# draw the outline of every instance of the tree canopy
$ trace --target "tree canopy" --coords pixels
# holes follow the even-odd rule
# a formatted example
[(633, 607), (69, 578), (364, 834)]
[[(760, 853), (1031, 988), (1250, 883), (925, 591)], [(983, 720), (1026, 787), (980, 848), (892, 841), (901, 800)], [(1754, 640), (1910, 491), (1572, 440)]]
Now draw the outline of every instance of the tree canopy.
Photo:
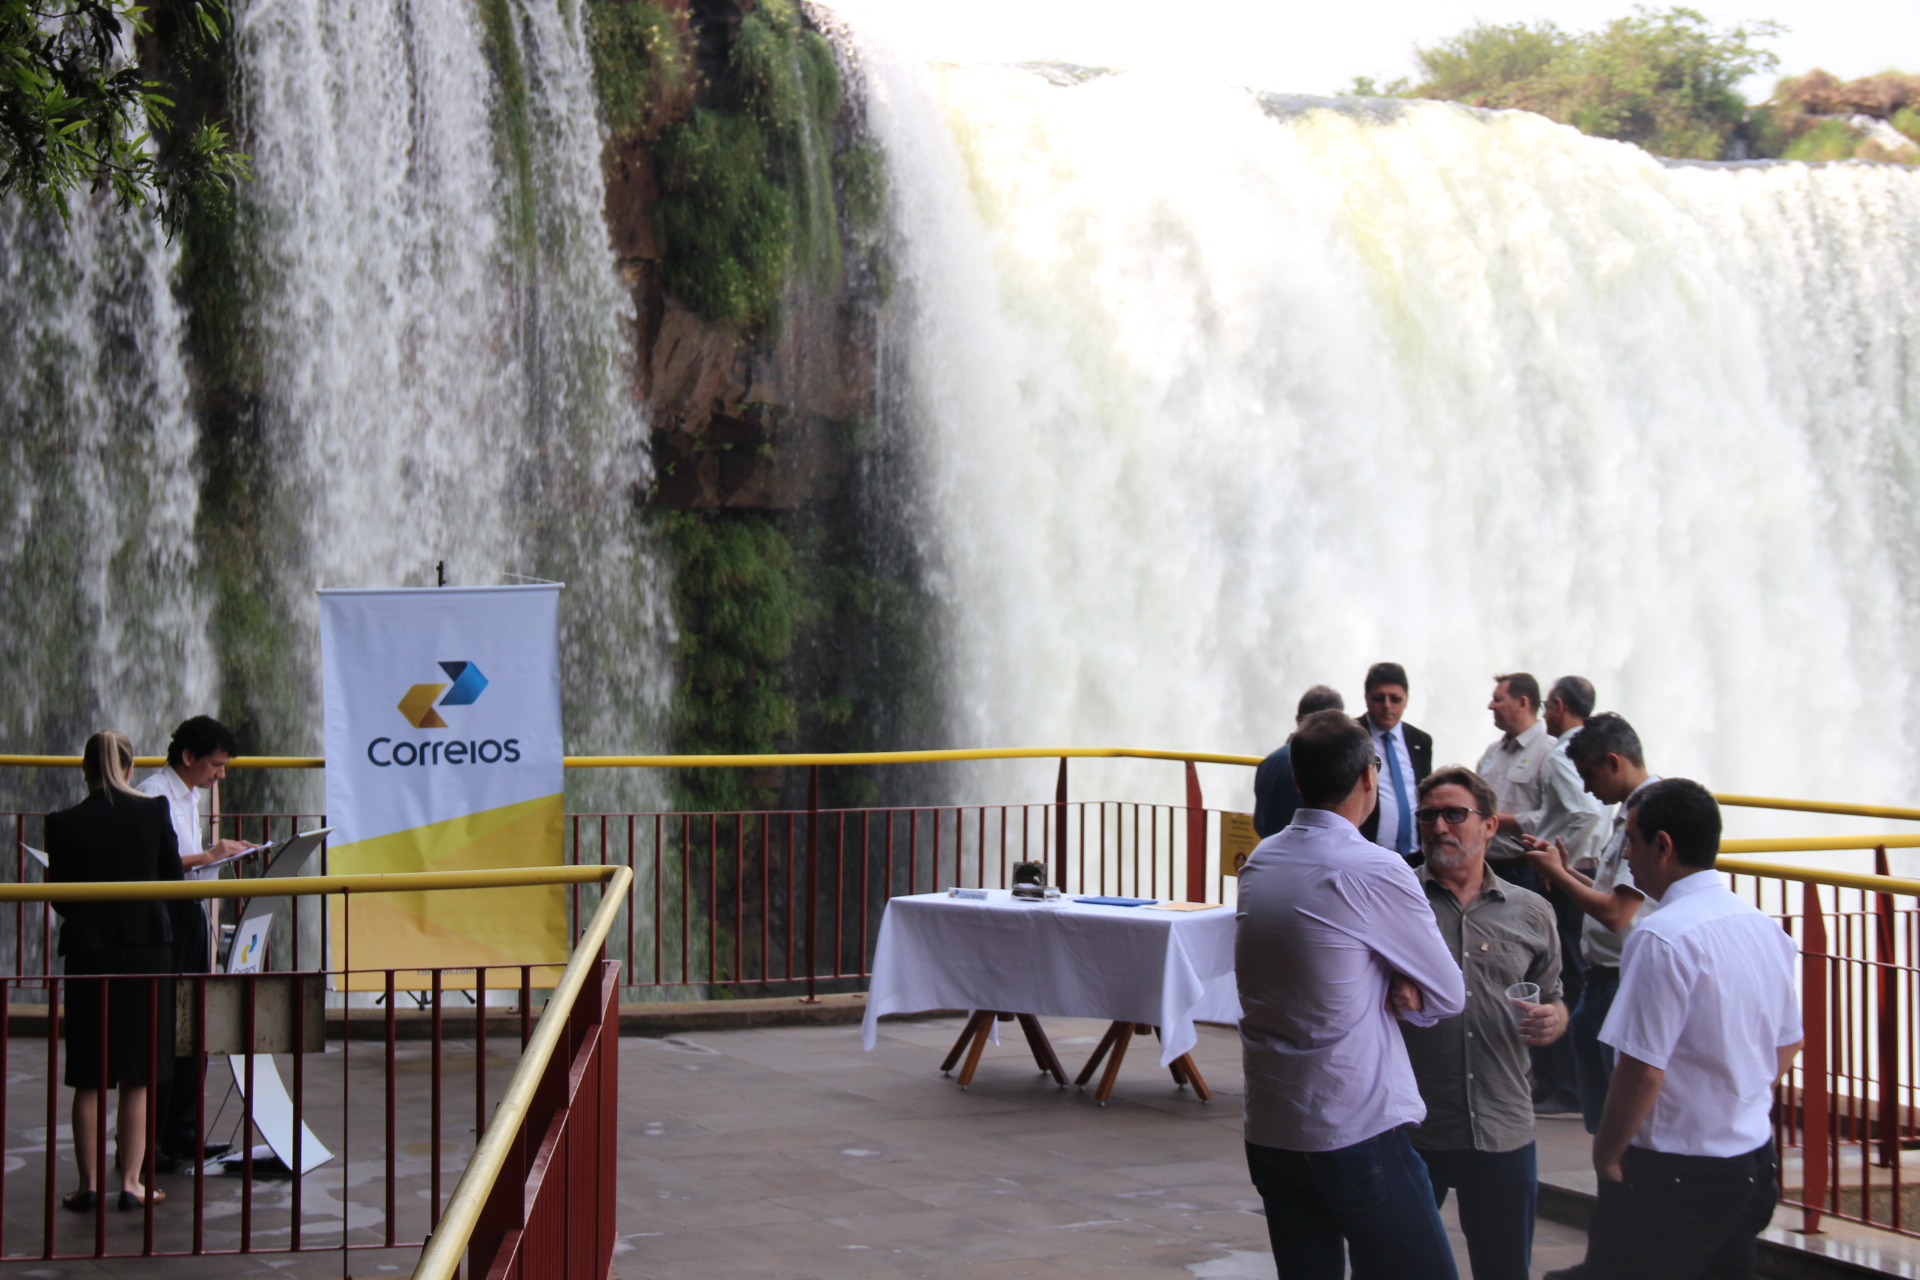
[(216, 121), (175, 122), (172, 101), (141, 62), (141, 49), (158, 56), (157, 28), (177, 52), (202, 51), (224, 40), (227, 14), (220, 0), (156, 0), (148, 6), (129, 0), (0, 0), (0, 197), (14, 194), (32, 206), (67, 216), (76, 193), (109, 191), (122, 209), (151, 207), (172, 231), (196, 203), (223, 196), (246, 172), (246, 158), (233, 150), (228, 136)]
[(1697, 159), (1719, 159), (1748, 112), (1737, 85), (1750, 74), (1774, 69), (1778, 60), (1757, 43), (1779, 33), (1778, 25), (1767, 21), (1717, 29), (1699, 11), (1678, 7), (1658, 11), (1641, 8), (1592, 32), (1568, 32), (1548, 22), (1509, 25), (1479, 24), (1436, 44), (1415, 49), (1420, 79), (1382, 85), (1356, 80), (1353, 91), (1457, 101), (1476, 106), (1530, 110), (1597, 136), (1635, 143), (1656, 154)]

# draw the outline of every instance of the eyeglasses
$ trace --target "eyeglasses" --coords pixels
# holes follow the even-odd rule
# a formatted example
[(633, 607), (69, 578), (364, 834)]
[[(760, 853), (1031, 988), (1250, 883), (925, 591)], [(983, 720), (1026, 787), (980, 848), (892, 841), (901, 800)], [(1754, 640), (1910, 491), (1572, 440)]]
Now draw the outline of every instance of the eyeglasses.
[(1377, 753), (1372, 760), (1372, 765), (1375, 770), (1379, 770), (1384, 768), (1385, 762)]
[(1470, 814), (1483, 817), (1488, 816), (1482, 811), (1455, 806), (1436, 808), (1423, 807), (1415, 810), (1414, 816), (1419, 824), (1431, 826), (1443, 820), (1450, 825), (1459, 825), (1464, 823)]

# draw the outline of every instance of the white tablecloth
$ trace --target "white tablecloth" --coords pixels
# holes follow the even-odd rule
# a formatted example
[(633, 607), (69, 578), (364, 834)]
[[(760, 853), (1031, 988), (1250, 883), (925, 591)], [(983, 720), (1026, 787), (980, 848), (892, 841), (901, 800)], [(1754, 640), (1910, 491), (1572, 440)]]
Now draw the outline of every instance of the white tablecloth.
[(1241, 1015), (1233, 967), (1235, 913), (1229, 906), (1201, 912), (1178, 912), (1063, 902), (1053, 908), (1013, 900), (1009, 891), (995, 890), (988, 901), (955, 899), (939, 893), (891, 898), (886, 907), (877, 943), (863, 1033), (864, 1047), (873, 1049), (881, 1015), (939, 1009), (986, 1009), (1011, 1013), (1098, 1018), (1155, 1025), (1162, 1031), (1161, 1064), (1169, 1065), (1196, 1045), (1195, 1021), (1237, 1023)]

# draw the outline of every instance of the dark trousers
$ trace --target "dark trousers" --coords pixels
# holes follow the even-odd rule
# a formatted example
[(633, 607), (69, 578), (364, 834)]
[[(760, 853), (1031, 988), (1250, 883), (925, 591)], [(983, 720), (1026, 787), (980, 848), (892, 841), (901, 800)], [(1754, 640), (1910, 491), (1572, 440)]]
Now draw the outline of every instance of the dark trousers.
[(1598, 1037), (1618, 990), (1619, 970), (1612, 967), (1589, 967), (1585, 972), (1582, 996), (1571, 1017), (1568, 1038), (1572, 1043), (1577, 1089), (1584, 1126), (1590, 1135), (1596, 1133), (1614, 1065), (1614, 1051), (1599, 1041)]
[(1347, 1147), (1327, 1152), (1298, 1152), (1246, 1143), (1251, 1179), (1264, 1204), (1279, 1280), (1341, 1280), (1346, 1271), (1346, 1253), (1351, 1250), (1354, 1280), (1457, 1280), (1457, 1271), (1424, 1160), (1414, 1150), (1405, 1129), (1394, 1129)]
[(1515, 1151), (1496, 1153), (1473, 1150), (1419, 1151), (1433, 1185), (1436, 1205), (1443, 1205), (1449, 1188), (1458, 1191), (1460, 1224), (1468, 1244), (1473, 1280), (1528, 1280), (1537, 1202), (1537, 1166), (1534, 1142)]
[(1777, 1193), (1774, 1150), (1770, 1144), (1746, 1155), (1724, 1158), (1669, 1155), (1630, 1146), (1622, 1162), (1623, 1182), (1601, 1180), (1590, 1224), (1586, 1266), (1589, 1280), (1748, 1280), (1755, 1275), (1755, 1237), (1770, 1222)]
[[(199, 1081), (201, 1059), (191, 1053), (191, 1043), (176, 1045), (176, 1051), (187, 1051), (174, 1059), (170, 1079), (162, 1084), (155, 1100), (155, 1131), (161, 1153), (174, 1156), (193, 1155), (196, 1150), (197, 1111), (201, 1096)], [(205, 911), (199, 901), (177, 901), (168, 903), (170, 920), (174, 935), (173, 959), (179, 973), (185, 974), (207, 973), (208, 927)]]

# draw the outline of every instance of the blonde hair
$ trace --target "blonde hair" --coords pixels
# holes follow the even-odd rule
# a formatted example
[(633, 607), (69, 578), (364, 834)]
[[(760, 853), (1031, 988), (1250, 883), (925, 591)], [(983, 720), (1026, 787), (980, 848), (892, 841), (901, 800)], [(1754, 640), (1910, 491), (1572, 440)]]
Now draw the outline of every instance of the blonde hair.
[(109, 730), (95, 733), (84, 744), (82, 759), (82, 770), (90, 792), (105, 790), (110, 801), (115, 793), (144, 798), (128, 781), (134, 760), (134, 753), (129, 738), (121, 732)]

